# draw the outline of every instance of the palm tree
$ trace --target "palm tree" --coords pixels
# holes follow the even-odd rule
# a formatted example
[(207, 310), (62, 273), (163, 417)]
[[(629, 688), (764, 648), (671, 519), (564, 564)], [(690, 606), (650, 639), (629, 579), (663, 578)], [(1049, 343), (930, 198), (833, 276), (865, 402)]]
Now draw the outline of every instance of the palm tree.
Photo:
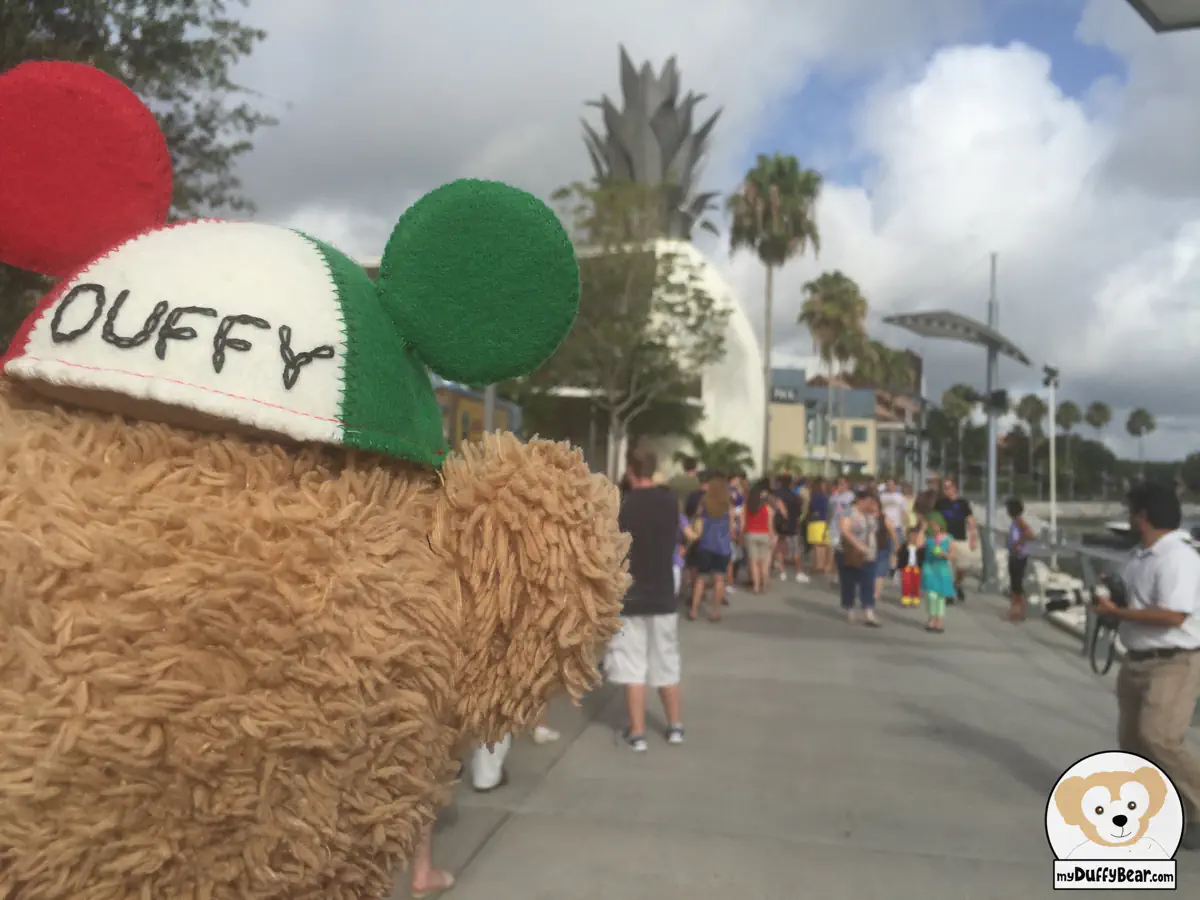
[[(896, 394), (915, 394), (916, 371), (912, 356), (907, 351), (895, 349), (877, 340), (869, 340), (858, 358), (853, 361), (853, 371), (855, 380), (858, 384), (876, 390), (876, 401), (889, 410), (893, 409)], [(887, 443), (880, 446), (880, 459), (886, 451), (889, 469), (896, 468), (896, 452), (895, 433), (890, 433)]]
[(1048, 409), (1046, 403), (1039, 397), (1033, 394), (1027, 394), (1018, 401), (1016, 408), (1016, 415), (1026, 426), (1028, 433), (1028, 469), (1031, 479), (1034, 473), (1034, 456), (1037, 439), (1042, 434), (1042, 424), (1047, 414)]
[(1074, 495), (1075, 482), (1070, 450), (1070, 442), (1073, 429), (1079, 425), (1083, 419), (1082, 409), (1075, 402), (1068, 400), (1059, 404), (1055, 414), (1055, 425), (1064, 432), (1064, 457), (1066, 471), (1070, 480), (1071, 496)]
[(865, 344), (864, 325), (868, 304), (856, 283), (839, 270), (822, 274), (804, 285), (805, 299), (797, 321), (809, 330), (827, 374), (826, 448), (823, 470), (827, 475), (832, 449), (832, 434), (835, 363), (845, 366), (862, 355)]
[(855, 379), (867, 386), (889, 393), (911, 392), (914, 388), (915, 370), (912, 358), (907, 351), (894, 349), (877, 340), (868, 340), (858, 357), (853, 362)]
[(763, 374), (766, 397), (764, 424), (762, 469), (766, 471), (769, 466), (770, 408), (773, 299), (774, 271), (808, 249), (819, 255), (820, 237), (815, 218), (815, 207), (822, 188), (822, 176), (814, 170), (802, 169), (794, 156), (776, 154), (772, 156), (759, 155), (754, 167), (748, 171), (739, 190), (728, 198), (727, 206), (731, 213), (730, 247), (732, 254), (743, 248), (755, 253), (766, 269), (763, 350)]
[(953, 426), (956, 433), (957, 473), (957, 480), (961, 488), (963, 484), (964, 463), (963, 454), (963, 429), (976, 404), (976, 393), (970, 386), (960, 383), (952, 386), (943, 393), (941, 404), (943, 413)]
[(695, 458), (702, 468), (728, 476), (740, 472), (754, 470), (756, 463), (750, 448), (743, 443), (727, 438), (717, 438), (711, 441), (696, 432), (687, 436), (691, 452), (675, 452), (674, 457), (678, 463), (688, 456)]
[(1102, 431), (1110, 424), (1112, 417), (1111, 407), (1102, 402), (1096, 401), (1089, 404), (1084, 415), (1084, 421), (1096, 431), (1098, 441), (1103, 441)]
[(804, 460), (800, 457), (791, 453), (785, 453), (776, 457), (772, 460), (771, 469), (771, 474), (779, 474), (788, 473), (795, 474), (803, 471), (804, 467)]
[[(1127, 419), (1126, 428), (1130, 435), (1138, 440), (1139, 454), (1139, 462), (1144, 463), (1144, 437), (1156, 430), (1156, 421), (1154, 417), (1149, 411), (1139, 407), (1133, 410)], [(1144, 464), (1142, 470), (1144, 478)]]

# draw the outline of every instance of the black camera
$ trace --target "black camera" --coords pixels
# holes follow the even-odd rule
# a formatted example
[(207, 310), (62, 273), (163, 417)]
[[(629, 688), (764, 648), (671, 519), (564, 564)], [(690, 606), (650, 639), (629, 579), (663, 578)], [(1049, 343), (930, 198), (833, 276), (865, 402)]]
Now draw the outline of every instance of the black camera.
[[(1111, 603), (1120, 608), (1127, 608), (1128, 600), (1126, 584), (1121, 576), (1115, 573), (1104, 573), (1099, 578), (1098, 587), (1102, 586), (1107, 589)], [(1120, 625), (1119, 619), (1112, 616), (1100, 615), (1098, 624), (1103, 628), (1115, 631)], [(1094, 589), (1092, 600), (1094, 606), (1097, 602)]]
[[(1120, 608), (1126, 608), (1128, 604), (1127, 588), (1122, 576), (1116, 573), (1104, 573), (1098, 578), (1099, 585), (1107, 589), (1111, 603)], [(1096, 602), (1095, 591), (1093, 591), (1093, 606)]]

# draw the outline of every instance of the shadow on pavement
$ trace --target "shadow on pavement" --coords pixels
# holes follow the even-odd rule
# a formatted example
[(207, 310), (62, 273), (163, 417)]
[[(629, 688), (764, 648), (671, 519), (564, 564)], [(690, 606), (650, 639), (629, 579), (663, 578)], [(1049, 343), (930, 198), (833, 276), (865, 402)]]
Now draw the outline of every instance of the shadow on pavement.
[(949, 743), (976, 757), (991, 760), (1033, 791), (1043, 793), (1056, 783), (1062, 773), (1062, 766), (1048, 762), (1025, 749), (1018, 740), (980, 728), (962, 720), (914, 703), (899, 701), (896, 706), (920, 721), (918, 726), (892, 726), (885, 729), (886, 733), (898, 736), (921, 737), (935, 743)]

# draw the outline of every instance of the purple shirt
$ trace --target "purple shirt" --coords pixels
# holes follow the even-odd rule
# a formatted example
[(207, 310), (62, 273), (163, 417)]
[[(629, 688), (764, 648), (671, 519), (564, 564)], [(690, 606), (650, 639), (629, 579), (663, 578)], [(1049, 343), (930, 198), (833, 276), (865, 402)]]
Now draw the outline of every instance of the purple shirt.
[(682, 514), (679, 515), (679, 530), (675, 546), (674, 560), (673, 564), (675, 568), (682, 569), (684, 565), (684, 559), (681, 549), (681, 545), (683, 538), (683, 533), (687, 526), (687, 518)]

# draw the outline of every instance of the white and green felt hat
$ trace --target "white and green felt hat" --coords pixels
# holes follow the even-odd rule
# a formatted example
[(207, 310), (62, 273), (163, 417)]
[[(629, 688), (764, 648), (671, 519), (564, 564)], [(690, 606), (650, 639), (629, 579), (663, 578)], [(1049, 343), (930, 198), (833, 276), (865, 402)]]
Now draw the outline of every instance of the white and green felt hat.
[[(377, 282), (340, 251), (300, 232), (266, 224), (211, 220), (165, 224), (171, 172), (163, 189), (165, 144), (149, 112), (122, 84), (85, 65), (32, 62), (0, 76), (0, 133), (30, 135), (14, 147), (0, 148), (0, 260), (63, 278), (28, 318), (0, 363), (6, 375), (87, 405), (183, 423), (199, 421), (270, 436), (363, 449), (435, 467), (446, 457), (442, 420), (427, 370), (452, 380), (479, 386), (528, 373), (546, 361), (572, 326), (579, 299), (579, 273), (571, 242), (554, 213), (536, 197), (501, 183), (463, 179), (433, 190), (403, 214), (387, 244)], [(57, 140), (81, 115), (101, 129), (81, 162), (80, 151)], [(6, 227), (22, 205), (42, 203), (41, 228)], [(123, 193), (96, 187), (94, 179), (122, 177)], [(109, 202), (102, 216), (91, 215), (100, 200)]]

